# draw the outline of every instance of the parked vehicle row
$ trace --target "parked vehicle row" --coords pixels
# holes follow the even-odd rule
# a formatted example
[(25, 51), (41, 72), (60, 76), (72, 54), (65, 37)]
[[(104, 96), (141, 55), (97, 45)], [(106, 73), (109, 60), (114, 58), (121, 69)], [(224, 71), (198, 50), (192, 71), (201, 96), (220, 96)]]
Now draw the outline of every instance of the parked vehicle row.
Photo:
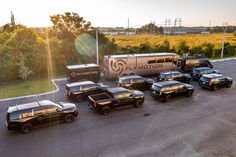
[[(144, 77), (137, 75), (123, 76), (119, 77), (115, 87), (112, 88), (107, 85), (100, 83), (95, 83), (91, 81), (83, 81), (66, 84), (65, 93), (69, 99), (78, 102), (85, 100), (88, 100), (90, 108), (104, 115), (109, 115), (113, 108), (131, 105), (137, 108), (142, 107), (145, 99), (144, 93), (138, 90), (149, 90), (150, 95), (162, 102), (166, 102), (170, 97), (181, 96), (191, 97), (194, 92), (194, 87), (188, 83), (192, 80), (198, 80), (201, 87), (210, 89), (215, 91), (220, 87), (225, 87), (230, 88), (233, 82), (232, 78), (220, 74), (220, 71), (206, 67), (201, 67), (199, 68), (194, 68), (190, 74), (183, 73), (178, 71), (171, 71), (161, 72), (157, 79), (144, 78)], [(54, 121), (63, 121), (67, 123), (72, 122), (79, 112), (75, 104), (71, 103), (55, 103), (48, 100), (41, 101), (17, 105), (8, 108), (6, 120), (6, 127), (10, 130), (19, 130), (23, 133), (29, 133), (36, 127)]]

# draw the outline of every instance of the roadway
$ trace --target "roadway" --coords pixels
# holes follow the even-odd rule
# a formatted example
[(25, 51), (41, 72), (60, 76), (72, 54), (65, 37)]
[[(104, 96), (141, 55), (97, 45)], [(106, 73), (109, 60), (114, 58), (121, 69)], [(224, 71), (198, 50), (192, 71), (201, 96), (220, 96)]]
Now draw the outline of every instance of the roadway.
[[(36, 129), (31, 133), (26, 135), (16, 132), (8, 132), (5, 127), (5, 119), (7, 107), (15, 104), (19, 104), (39, 100), (48, 99), (54, 101), (67, 101), (64, 93), (65, 81), (58, 81), (57, 84), (61, 90), (56, 93), (43, 96), (0, 102), (0, 154), (4, 157), (23, 157), (27, 156), (32, 157), (232, 157), (236, 156), (236, 83), (233, 84), (232, 88), (223, 88), (213, 92), (209, 90), (200, 88), (197, 82), (191, 81), (191, 84), (195, 86), (195, 91), (192, 97), (181, 97), (171, 98), (168, 102), (163, 104), (150, 96), (148, 92), (145, 92), (145, 102), (143, 108), (138, 108), (128, 107), (112, 111), (110, 115), (104, 116), (90, 110), (89, 109), (86, 101), (81, 103), (76, 104), (79, 110), (79, 115), (73, 123), (67, 124), (56, 124), (44, 126)], [(214, 66), (224, 74), (231, 77), (236, 81), (236, 60), (228, 60), (230, 61), (214, 62)]]

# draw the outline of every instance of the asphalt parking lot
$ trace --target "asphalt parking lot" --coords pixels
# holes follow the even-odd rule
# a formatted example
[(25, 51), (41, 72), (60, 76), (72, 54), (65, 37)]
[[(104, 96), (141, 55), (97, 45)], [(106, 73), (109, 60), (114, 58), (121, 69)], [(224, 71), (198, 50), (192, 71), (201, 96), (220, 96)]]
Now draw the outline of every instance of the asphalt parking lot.
[[(20, 157), (111, 157), (193, 157), (236, 157), (236, 83), (235, 81), (231, 88), (222, 88), (215, 92), (199, 87), (197, 82), (191, 81), (191, 84), (195, 86), (195, 91), (192, 97), (181, 97), (171, 98), (168, 102), (163, 104), (150, 96), (148, 92), (145, 92), (145, 103), (143, 108), (138, 108), (128, 107), (114, 110), (109, 116), (104, 116), (90, 110), (87, 106), (88, 102), (84, 102), (76, 104), (79, 109), (79, 115), (74, 123), (59, 125), (55, 124), (41, 127), (36, 129), (31, 133), (26, 135), (16, 132), (8, 132), (5, 127), (5, 119), (7, 107), (14, 105), (38, 100), (47, 99), (55, 101), (66, 101), (64, 94), (65, 81), (56, 82), (61, 90), (57, 93), (44, 96), (0, 102), (0, 154), (4, 157), (11, 157), (15, 156)], [(236, 60), (228, 60), (230, 61), (214, 62), (214, 68), (219, 70), (224, 74), (231, 77), (236, 80)]]

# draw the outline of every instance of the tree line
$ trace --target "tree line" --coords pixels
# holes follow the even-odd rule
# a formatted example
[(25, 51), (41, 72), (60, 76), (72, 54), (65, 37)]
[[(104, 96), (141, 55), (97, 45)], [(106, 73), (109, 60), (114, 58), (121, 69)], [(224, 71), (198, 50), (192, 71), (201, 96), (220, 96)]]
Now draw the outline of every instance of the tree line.
[[(26, 80), (30, 78), (43, 78), (48, 77), (51, 72), (57, 75), (65, 74), (65, 66), (67, 65), (91, 63), (95, 63), (95, 55), (88, 55), (85, 53), (78, 53), (78, 50), (74, 42), (78, 40), (78, 36), (85, 33), (89, 35), (84, 38), (89, 41), (86, 37), (91, 36), (94, 40), (96, 34), (96, 30), (90, 23), (76, 13), (65, 12), (67, 13), (50, 16), (50, 19), (53, 24), (52, 29), (46, 29), (42, 31), (11, 23), (4, 25), (0, 35), (0, 82), (9, 82), (19, 80)], [(151, 45), (148, 43), (144, 43), (134, 47), (128, 46), (122, 48), (117, 46), (114, 39), (110, 40), (102, 34), (98, 32), (100, 59), (102, 65), (103, 56), (106, 55), (118, 54), (137, 53), (169, 52), (175, 52), (179, 54), (185, 53), (189, 51), (192, 53), (201, 53), (208, 57), (218, 57), (221, 51), (221, 47), (208, 43), (192, 47), (188, 46), (184, 40), (180, 42), (177, 46), (171, 48), (168, 39), (161, 44), (157, 45)], [(153, 26), (151, 23), (140, 28), (138, 32), (154, 32), (162, 34), (163, 28)], [(225, 46), (225, 56), (231, 56), (235, 55), (236, 47), (226, 43)], [(83, 42), (78, 46), (83, 47)]]

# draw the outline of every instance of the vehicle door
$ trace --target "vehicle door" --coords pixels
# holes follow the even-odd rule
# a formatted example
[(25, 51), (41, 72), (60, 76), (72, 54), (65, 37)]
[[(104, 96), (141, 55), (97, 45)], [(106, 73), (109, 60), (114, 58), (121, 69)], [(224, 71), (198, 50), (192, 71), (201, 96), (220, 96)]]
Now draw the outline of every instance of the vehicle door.
[(182, 73), (173, 73), (173, 78), (174, 76), (175, 80), (182, 82), (180, 81), (184, 81), (184, 78)]
[(176, 91), (175, 92), (175, 95), (181, 95), (185, 93), (186, 91), (186, 89), (185, 89), (183, 84), (176, 84), (172, 85), (172, 90)]
[(115, 93), (114, 96), (115, 104), (113, 105), (120, 107), (118, 106), (122, 106), (126, 105), (126, 101), (125, 100), (122, 92), (118, 92), (120, 93)]
[(135, 85), (135, 89), (145, 89), (147, 85), (146, 83), (145, 85), (145, 81), (144, 78), (136, 78), (135, 80), (134, 78)]
[(49, 105), (45, 110), (44, 116), (47, 120), (47, 122), (51, 122), (59, 120), (61, 112), (60, 113), (61, 109), (60, 108), (54, 105)]
[(123, 103), (122, 101), (123, 105), (129, 105), (134, 103), (134, 101), (133, 94), (129, 91), (125, 91), (127, 92), (123, 92), (123, 99), (122, 97), (123, 101), (122, 99)]
[(44, 115), (47, 109), (47, 106), (39, 106), (41, 107), (34, 108), (32, 111), (34, 116), (37, 120), (38, 125), (39, 125), (43, 124), (48, 123), (48, 117)]
[(217, 79), (219, 79), (219, 85), (221, 85), (222, 86), (227, 84), (228, 82), (229, 81), (225, 78), (227, 77), (221, 76)]
[(89, 84), (91, 85), (86, 85), (85, 89), (83, 90), (85, 90), (85, 94), (88, 96), (89, 95), (98, 94), (99, 92), (99, 88), (97, 84)]

